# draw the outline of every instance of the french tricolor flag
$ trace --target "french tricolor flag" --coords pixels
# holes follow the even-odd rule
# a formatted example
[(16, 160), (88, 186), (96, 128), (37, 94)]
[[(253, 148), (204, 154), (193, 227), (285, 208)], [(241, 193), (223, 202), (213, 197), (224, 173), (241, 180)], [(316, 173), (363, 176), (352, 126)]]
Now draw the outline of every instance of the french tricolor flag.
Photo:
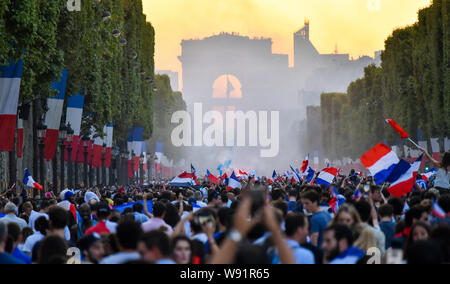
[(357, 188), (352, 197), (354, 201), (355, 200), (358, 201), (362, 196), (362, 194), (360, 190), (358, 189)]
[(300, 168), (300, 172), (303, 173), (305, 173), (306, 169), (307, 170), (309, 162), (309, 153), (305, 158), (302, 163), (302, 167)]
[(227, 192), (228, 191), (232, 189), (237, 188), (241, 189), (242, 187), (242, 186), (235, 174), (233, 170), (233, 172), (228, 180)]
[(315, 180), (315, 184), (323, 184), (327, 186), (331, 184), (335, 178), (338, 173), (338, 169), (332, 167), (330, 168), (326, 168), (321, 171), (318, 176)]
[(194, 179), (195, 177), (193, 173), (191, 173), (183, 172), (172, 180), (169, 184), (172, 186), (177, 187), (190, 187), (195, 185), (196, 184)]
[(371, 174), (375, 179), (377, 185), (382, 183), (387, 180), (390, 175), (396, 166), (399, 162), (399, 159), (396, 153), (383, 143), (379, 143), (360, 158), (361, 163), (369, 170)]
[(104, 142), (106, 145), (105, 164), (105, 168), (111, 168), (112, 153), (113, 139), (113, 133), (114, 125), (112, 124), (105, 126), (104, 131), (106, 134), (106, 139), (105, 137)]
[(304, 179), (305, 177), (306, 179), (309, 183), (314, 179), (316, 172), (309, 166), (308, 166), (305, 173), (303, 175)]
[(292, 178), (294, 178), (295, 182), (300, 183), (302, 179), (301, 178), (298, 174), (296, 170), (295, 171), (291, 165), (290, 168), (293, 172), (293, 174)]
[[(79, 150), (79, 142), (81, 125), (84, 101), (84, 96), (79, 94), (69, 97), (67, 103), (67, 111), (66, 124), (70, 123), (70, 125), (74, 132), (72, 146), (72, 162), (76, 162), (77, 156), (77, 151), (83, 151), (81, 145)], [(66, 161), (68, 160), (66, 154)]]
[(9, 65), (4, 66), (0, 66), (0, 133), (2, 137), (0, 140), (0, 151), (14, 151), (14, 145), (18, 104), (20, 87), (23, 67), (23, 60), (20, 60), (16, 63), (9, 59)]
[(248, 178), (248, 174), (244, 171), (240, 170), (237, 172), (239, 173), (239, 177), (243, 179), (247, 179)]
[(219, 180), (218, 178), (213, 175), (213, 174), (208, 171), (210, 170), (207, 170), (207, 178), (212, 182), (215, 184), (218, 184)]
[(102, 158), (102, 151), (104, 142), (102, 137), (100, 136), (96, 136), (98, 137), (94, 138), (93, 147), (93, 152), (92, 167), (94, 168), (98, 168), (102, 166), (101, 162)]
[(26, 168), (24, 177), (23, 184), (31, 188), (34, 188), (38, 190), (42, 190), (44, 188), (39, 183), (35, 182), (33, 178), (30, 174), (28, 168)]
[(17, 127), (17, 158), (22, 158), (23, 154), (24, 130), (23, 125), (23, 121), (20, 117), (18, 120)]
[(319, 153), (318, 151), (314, 151), (314, 170), (318, 171), (319, 169)]
[(420, 167), (422, 160), (423, 154), (412, 164), (410, 164), (404, 160), (401, 160), (397, 165), (387, 180), (390, 184), (388, 191), (393, 196), (398, 198), (412, 191), (413, 188), (416, 181), (416, 177)]
[(439, 218), (445, 218), (447, 214), (445, 212), (438, 204), (435, 200), (433, 203), (433, 216)]
[(47, 101), (48, 110), (45, 117), (45, 123), (47, 126), (45, 142), (44, 156), (47, 161), (52, 160), (55, 156), (56, 151), (58, 143), (58, 136), (65, 97), (66, 86), (67, 82), (68, 74), (68, 70), (64, 69), (62, 72), (62, 76), (60, 81), (54, 82), (50, 87), (59, 93), (54, 97), (48, 98)]

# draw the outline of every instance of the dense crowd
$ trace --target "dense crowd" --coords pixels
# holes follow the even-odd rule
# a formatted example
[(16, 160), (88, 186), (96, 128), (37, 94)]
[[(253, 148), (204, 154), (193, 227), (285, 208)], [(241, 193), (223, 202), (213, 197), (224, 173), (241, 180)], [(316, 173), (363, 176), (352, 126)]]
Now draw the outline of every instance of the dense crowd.
[[(450, 153), (446, 153), (440, 162), (429, 157), (436, 167), (437, 173), (427, 181), (419, 174), (412, 192), (398, 199), (390, 195), (386, 184), (376, 185), (372, 177), (360, 175), (353, 170), (346, 175), (338, 175), (331, 186), (316, 186), (305, 181), (296, 182), (280, 177), (271, 182), (264, 177), (241, 180), (242, 188), (228, 188), (226, 182), (214, 184), (206, 179), (199, 179), (199, 185), (188, 188), (171, 187), (166, 180), (154, 180), (147, 186), (134, 185), (125, 187), (80, 188), (59, 192), (41, 192), (37, 195), (25, 190), (12, 190), (2, 194), (0, 205), (0, 263), (50, 264), (71, 263), (115, 264), (135, 263), (176, 264), (333, 264), (340, 263), (355, 264), (378, 263), (450, 263)], [(436, 208), (442, 209), (441, 215), (436, 215)]]

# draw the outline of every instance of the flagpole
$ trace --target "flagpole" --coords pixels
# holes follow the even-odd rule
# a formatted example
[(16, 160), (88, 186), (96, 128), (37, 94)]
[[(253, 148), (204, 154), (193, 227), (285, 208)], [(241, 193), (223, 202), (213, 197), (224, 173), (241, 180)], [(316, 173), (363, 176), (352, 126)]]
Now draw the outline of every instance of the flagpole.
[(420, 146), (411, 139), (408, 137), (408, 139), (412, 144), (418, 148), (422, 148)]

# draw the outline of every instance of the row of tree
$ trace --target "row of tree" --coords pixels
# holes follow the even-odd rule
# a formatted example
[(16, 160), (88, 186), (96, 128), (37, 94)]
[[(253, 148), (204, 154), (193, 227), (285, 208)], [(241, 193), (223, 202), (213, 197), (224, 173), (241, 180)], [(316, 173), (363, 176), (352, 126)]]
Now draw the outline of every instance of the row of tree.
[(384, 120), (389, 117), (395, 120), (415, 139), (419, 139), (418, 128), (424, 139), (438, 137), (442, 138), (450, 135), (450, 0), (434, 0), (430, 7), (418, 11), (419, 21), (411, 26), (395, 30), (391, 36), (385, 41), (385, 50), (382, 55), (382, 63), (380, 68), (372, 65), (365, 68), (364, 77), (351, 83), (346, 94), (338, 93), (325, 93), (321, 95), (321, 109), (323, 144), (325, 155), (331, 159), (346, 157), (357, 158), (375, 144), (385, 139), (391, 145), (400, 143), (397, 133), (387, 126)]
[(63, 68), (67, 68), (69, 72), (67, 91), (68, 96), (79, 93), (85, 95), (85, 106), (83, 112), (82, 134), (89, 134), (92, 125), (101, 132), (103, 125), (113, 122), (115, 126), (114, 133), (116, 139), (125, 140), (132, 125), (144, 126), (147, 140), (152, 134), (152, 107), (154, 67), (154, 49), (155, 31), (143, 13), (142, 0), (107, 0), (97, 1), (87, 0), (81, 1), (81, 11), (68, 11), (66, 0), (2, 0), (0, 4), (0, 63), (5, 64), (9, 58), (17, 59), (23, 58), (24, 66), (19, 105), (31, 104), (36, 107), (39, 116), (44, 115), (46, 98), (56, 95), (50, 88), (51, 83), (59, 79)]

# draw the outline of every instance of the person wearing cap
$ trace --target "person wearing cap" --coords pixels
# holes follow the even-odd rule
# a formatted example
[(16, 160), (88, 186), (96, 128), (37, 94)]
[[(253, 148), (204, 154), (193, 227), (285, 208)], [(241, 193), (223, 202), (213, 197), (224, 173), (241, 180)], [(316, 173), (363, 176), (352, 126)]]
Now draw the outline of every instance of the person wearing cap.
[(5, 212), (6, 216), (2, 218), (0, 218), (0, 223), (2, 223), (6, 225), (12, 222), (17, 223), (19, 226), (21, 230), (26, 227), (27, 227), (27, 222), (24, 220), (16, 216), (17, 208), (17, 207), (14, 203), (8, 202), (10, 203), (7, 203), (4, 209), (4, 214)]
[(105, 251), (103, 243), (100, 235), (96, 233), (92, 233), (81, 238), (78, 243), (78, 246), (81, 251), (83, 259), (85, 264), (97, 264), (103, 259), (105, 255)]

